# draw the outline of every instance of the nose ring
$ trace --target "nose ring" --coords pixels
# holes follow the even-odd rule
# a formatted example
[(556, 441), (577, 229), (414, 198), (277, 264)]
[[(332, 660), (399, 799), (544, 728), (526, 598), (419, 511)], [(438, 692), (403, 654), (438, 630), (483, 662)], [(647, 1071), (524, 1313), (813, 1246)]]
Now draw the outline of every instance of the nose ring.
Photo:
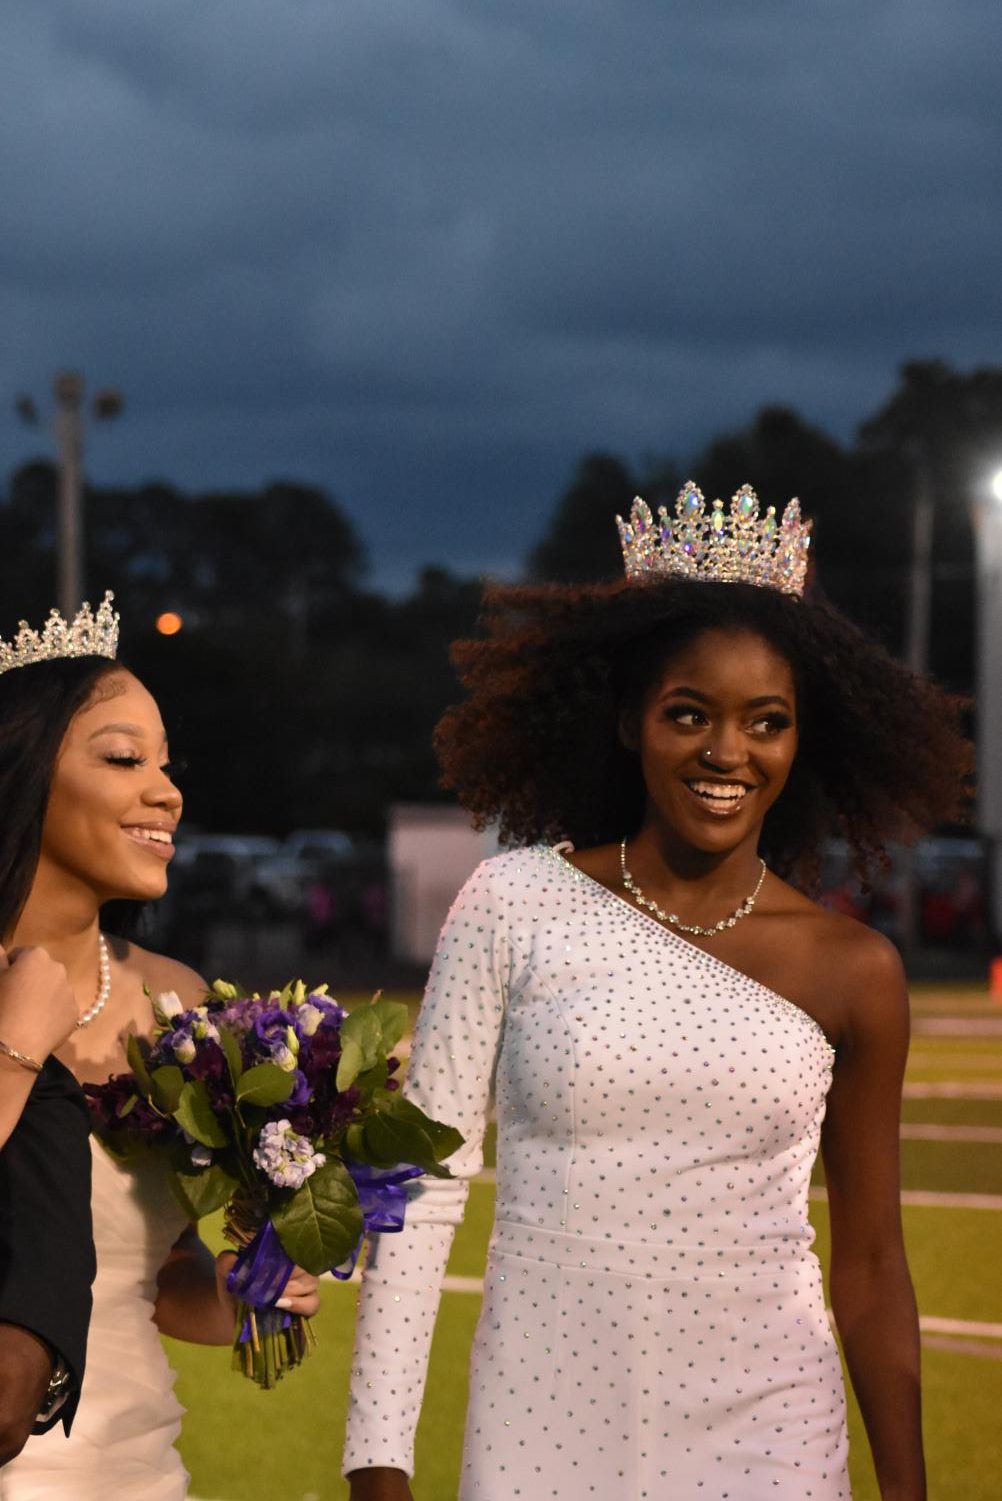
[(713, 751), (711, 747), (706, 747), (699, 753), (699, 759), (709, 762), (713, 759)]

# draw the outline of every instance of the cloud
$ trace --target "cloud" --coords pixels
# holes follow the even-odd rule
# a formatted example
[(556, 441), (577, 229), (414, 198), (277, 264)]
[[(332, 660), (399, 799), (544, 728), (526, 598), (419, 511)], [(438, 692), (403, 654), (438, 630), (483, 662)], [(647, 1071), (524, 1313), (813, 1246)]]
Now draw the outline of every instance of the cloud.
[[(832, 7), (813, 0), (569, 3), (374, 0), (363, 8), (315, 0), (49, 0), (8, 0), (0, 68), (0, 185), (7, 231), (0, 239), (0, 387), (41, 393), (64, 363), (126, 391), (127, 414), (90, 438), (91, 473), (127, 482), (158, 474), (187, 486), (255, 484), (278, 473), (326, 484), (359, 520), (379, 576), (396, 577), (432, 558), (465, 568), (515, 566), (578, 455), (589, 448), (691, 453), (705, 437), (780, 399), (844, 435), (887, 391), (904, 357), (937, 354), (962, 364), (996, 358), (999, 123), (994, 72), (1002, 19), (983, 0), (879, 0)], [(9, 422), (0, 426), (0, 464), (10, 467), (38, 445)]]

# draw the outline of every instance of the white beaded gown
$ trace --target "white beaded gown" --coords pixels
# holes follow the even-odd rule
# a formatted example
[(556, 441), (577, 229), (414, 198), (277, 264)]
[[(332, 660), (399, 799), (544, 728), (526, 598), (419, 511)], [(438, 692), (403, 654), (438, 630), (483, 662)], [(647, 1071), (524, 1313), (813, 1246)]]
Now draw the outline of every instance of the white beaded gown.
[(451, 1161), (457, 1183), (423, 1181), (411, 1199), (405, 1231), (379, 1239), (363, 1280), (344, 1471), (375, 1464), (412, 1470), (413, 1441), (442, 1274), (470, 1179), (480, 1170), (485, 1121), (495, 1095), (498, 1127), (496, 1217), (472, 1358), (460, 1501), (580, 1501), (586, 1497), (634, 1501), (849, 1501), (843, 1383), (807, 1216), (808, 1187), (831, 1077), (833, 1051), (819, 1025), (799, 1007), (676, 935), (580, 872), (557, 852), (540, 847), (503, 854), (482, 864), (462, 890), (443, 929), (415, 1038), (406, 1092), (434, 1117), (457, 1124), (467, 1142)]
[(84, 1383), (71, 1434), (66, 1438), (61, 1428), (31, 1438), (19, 1457), (0, 1471), (0, 1501), (183, 1501), (188, 1494), (188, 1475), (173, 1444), (180, 1431), (183, 1410), (173, 1393), (174, 1378), (152, 1319), (158, 1273), (186, 1221), (155, 1159), (136, 1172), (119, 1167), (92, 1137), (92, 1205), (97, 1266)]

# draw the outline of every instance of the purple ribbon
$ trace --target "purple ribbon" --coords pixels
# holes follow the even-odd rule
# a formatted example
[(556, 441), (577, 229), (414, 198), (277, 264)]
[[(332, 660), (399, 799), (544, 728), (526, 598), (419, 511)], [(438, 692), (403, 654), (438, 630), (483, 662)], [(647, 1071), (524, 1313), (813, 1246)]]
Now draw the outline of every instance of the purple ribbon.
[[(266, 1220), (249, 1244), (241, 1250), (226, 1279), (227, 1289), (242, 1302), (270, 1316), (267, 1321), (272, 1328), (287, 1328), (291, 1322), (291, 1314), (273, 1308), (294, 1268), (294, 1263), (285, 1251), (270, 1220)], [(245, 1344), (251, 1337), (249, 1318), (244, 1321), (240, 1334), (240, 1341)]]
[(363, 1230), (348, 1260), (337, 1267), (331, 1269), (335, 1278), (346, 1280), (350, 1278), (358, 1259), (365, 1236), (372, 1233), (392, 1233), (401, 1231), (404, 1227), (407, 1198), (404, 1183), (424, 1174), (421, 1168), (407, 1164), (390, 1169), (382, 1169), (365, 1164), (351, 1162), (346, 1165), (356, 1187), (363, 1216)]
[[(256, 1310), (260, 1329), (262, 1317), (274, 1329), (289, 1327), (291, 1314), (273, 1309), (294, 1268), (294, 1263), (285, 1251), (270, 1220), (266, 1220), (249, 1244), (242, 1249), (226, 1280), (227, 1289), (236, 1297)], [(347, 1168), (356, 1186), (363, 1217), (363, 1230), (347, 1261), (331, 1269), (336, 1279), (347, 1280), (352, 1276), (366, 1234), (398, 1232), (404, 1228), (407, 1195), (403, 1184), (423, 1173), (421, 1168), (405, 1164), (391, 1169), (380, 1169), (364, 1164), (350, 1163)], [(249, 1317), (241, 1329), (240, 1340), (245, 1343), (251, 1338)]]

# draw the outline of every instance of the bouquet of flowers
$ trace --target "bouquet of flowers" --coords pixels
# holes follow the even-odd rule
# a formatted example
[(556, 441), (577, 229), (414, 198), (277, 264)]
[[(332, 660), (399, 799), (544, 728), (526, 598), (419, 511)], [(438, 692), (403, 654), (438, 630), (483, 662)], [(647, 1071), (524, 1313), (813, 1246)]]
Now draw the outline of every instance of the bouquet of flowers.
[(378, 998), (349, 1013), (329, 996), (325, 985), (308, 990), (300, 980), (266, 996), (244, 995), (228, 982), (216, 981), (202, 1003), (187, 1011), (173, 992), (153, 999), (156, 1032), (151, 1046), (132, 1036), (127, 1049), (131, 1071), (88, 1088), (96, 1133), (122, 1159), (153, 1150), (165, 1160), (173, 1188), (192, 1221), (223, 1208), (225, 1234), (239, 1252), (227, 1284), (239, 1301), (233, 1365), (267, 1389), (305, 1356), (313, 1339), (308, 1320), (274, 1307), (295, 1263), (315, 1275), (350, 1276), (367, 1232), (401, 1230), (406, 1202), (405, 1182), (423, 1173), (448, 1177), (442, 1162), (463, 1142), (457, 1130), (430, 1119), (399, 1091), (393, 1050), (407, 1027), (407, 1007)]

